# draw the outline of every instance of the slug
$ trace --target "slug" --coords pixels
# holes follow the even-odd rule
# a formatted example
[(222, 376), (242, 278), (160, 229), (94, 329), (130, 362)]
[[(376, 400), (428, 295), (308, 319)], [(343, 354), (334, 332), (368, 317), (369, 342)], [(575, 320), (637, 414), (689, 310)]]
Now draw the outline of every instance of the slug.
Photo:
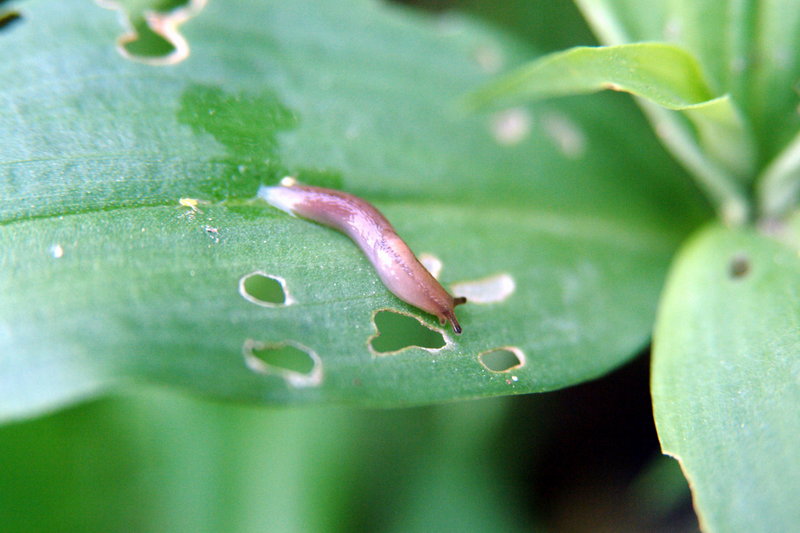
[(466, 298), (451, 296), (420, 262), (384, 216), (373, 206), (365, 200), (344, 192), (318, 187), (299, 185), (293, 177), (282, 179), (279, 186), (261, 186), (257, 195), (273, 206), (295, 216), (299, 216), (339, 230), (347, 235), (358, 245), (375, 268), (380, 278), (390, 291), (403, 301), (437, 317), (442, 325), (450, 321), (455, 334), (463, 332), (454, 312), (455, 306), (466, 303)]

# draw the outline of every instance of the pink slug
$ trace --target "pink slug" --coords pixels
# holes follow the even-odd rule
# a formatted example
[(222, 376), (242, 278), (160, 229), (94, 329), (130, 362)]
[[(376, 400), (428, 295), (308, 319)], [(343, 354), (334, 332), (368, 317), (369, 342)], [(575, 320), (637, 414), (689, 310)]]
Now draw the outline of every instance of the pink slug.
[(454, 313), (455, 306), (465, 303), (467, 298), (451, 296), (420, 262), (383, 215), (374, 207), (366, 201), (350, 194), (335, 190), (317, 187), (300, 185), (292, 178), (284, 178), (279, 186), (261, 186), (257, 195), (273, 206), (295, 216), (299, 216), (338, 229), (347, 235), (359, 246), (375, 268), (380, 278), (390, 291), (402, 300), (439, 318), (440, 323), (450, 322), (455, 333), (460, 334), (462, 330)]

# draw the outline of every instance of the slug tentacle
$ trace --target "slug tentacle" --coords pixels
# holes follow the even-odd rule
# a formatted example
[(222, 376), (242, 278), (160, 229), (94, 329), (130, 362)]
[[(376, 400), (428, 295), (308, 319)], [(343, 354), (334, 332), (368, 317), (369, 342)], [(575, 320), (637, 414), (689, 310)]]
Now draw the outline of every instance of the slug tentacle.
[(438, 317), (442, 323), (449, 321), (455, 333), (460, 334), (462, 329), (455, 316), (454, 307), (467, 302), (465, 297), (453, 298), (419, 261), (388, 221), (376, 208), (361, 198), (336, 190), (300, 185), (292, 178), (284, 178), (279, 186), (270, 187), (262, 186), (257, 194), (271, 205), (290, 214), (302, 217), (337, 229), (348, 235), (362, 250), (373, 265), (382, 281), (397, 297), (410, 304)]
[(455, 333), (461, 335), (462, 329), (460, 325), (455, 316), (454, 312), (447, 312), (445, 315), (447, 320), (449, 320)]

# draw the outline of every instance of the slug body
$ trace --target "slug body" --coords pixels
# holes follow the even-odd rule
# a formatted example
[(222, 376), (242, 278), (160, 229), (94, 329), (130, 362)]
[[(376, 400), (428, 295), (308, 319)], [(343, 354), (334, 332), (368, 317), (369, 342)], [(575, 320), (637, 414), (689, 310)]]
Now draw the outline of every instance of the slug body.
[(262, 186), (257, 195), (273, 206), (288, 213), (332, 227), (348, 235), (361, 249), (373, 265), (382, 281), (392, 293), (404, 301), (439, 318), (440, 323), (450, 322), (455, 333), (462, 331), (454, 312), (455, 306), (466, 302), (466, 298), (453, 298), (418, 260), (385, 217), (373, 206), (366, 201), (350, 194), (335, 190), (297, 184), (293, 178), (284, 178), (279, 186), (270, 187)]

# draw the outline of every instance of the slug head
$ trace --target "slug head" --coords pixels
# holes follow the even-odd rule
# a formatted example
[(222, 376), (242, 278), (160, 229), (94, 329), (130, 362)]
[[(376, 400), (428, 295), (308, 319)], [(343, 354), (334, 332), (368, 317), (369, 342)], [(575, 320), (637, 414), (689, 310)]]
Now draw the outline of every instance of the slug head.
[(454, 310), (455, 306), (463, 304), (467, 302), (467, 299), (464, 297), (457, 297), (453, 299), (453, 303), (452, 308), (444, 310), (439, 318), (441, 323), (443, 324), (448, 320), (451, 324), (454, 332), (459, 335), (462, 333), (462, 329), (455, 315)]

